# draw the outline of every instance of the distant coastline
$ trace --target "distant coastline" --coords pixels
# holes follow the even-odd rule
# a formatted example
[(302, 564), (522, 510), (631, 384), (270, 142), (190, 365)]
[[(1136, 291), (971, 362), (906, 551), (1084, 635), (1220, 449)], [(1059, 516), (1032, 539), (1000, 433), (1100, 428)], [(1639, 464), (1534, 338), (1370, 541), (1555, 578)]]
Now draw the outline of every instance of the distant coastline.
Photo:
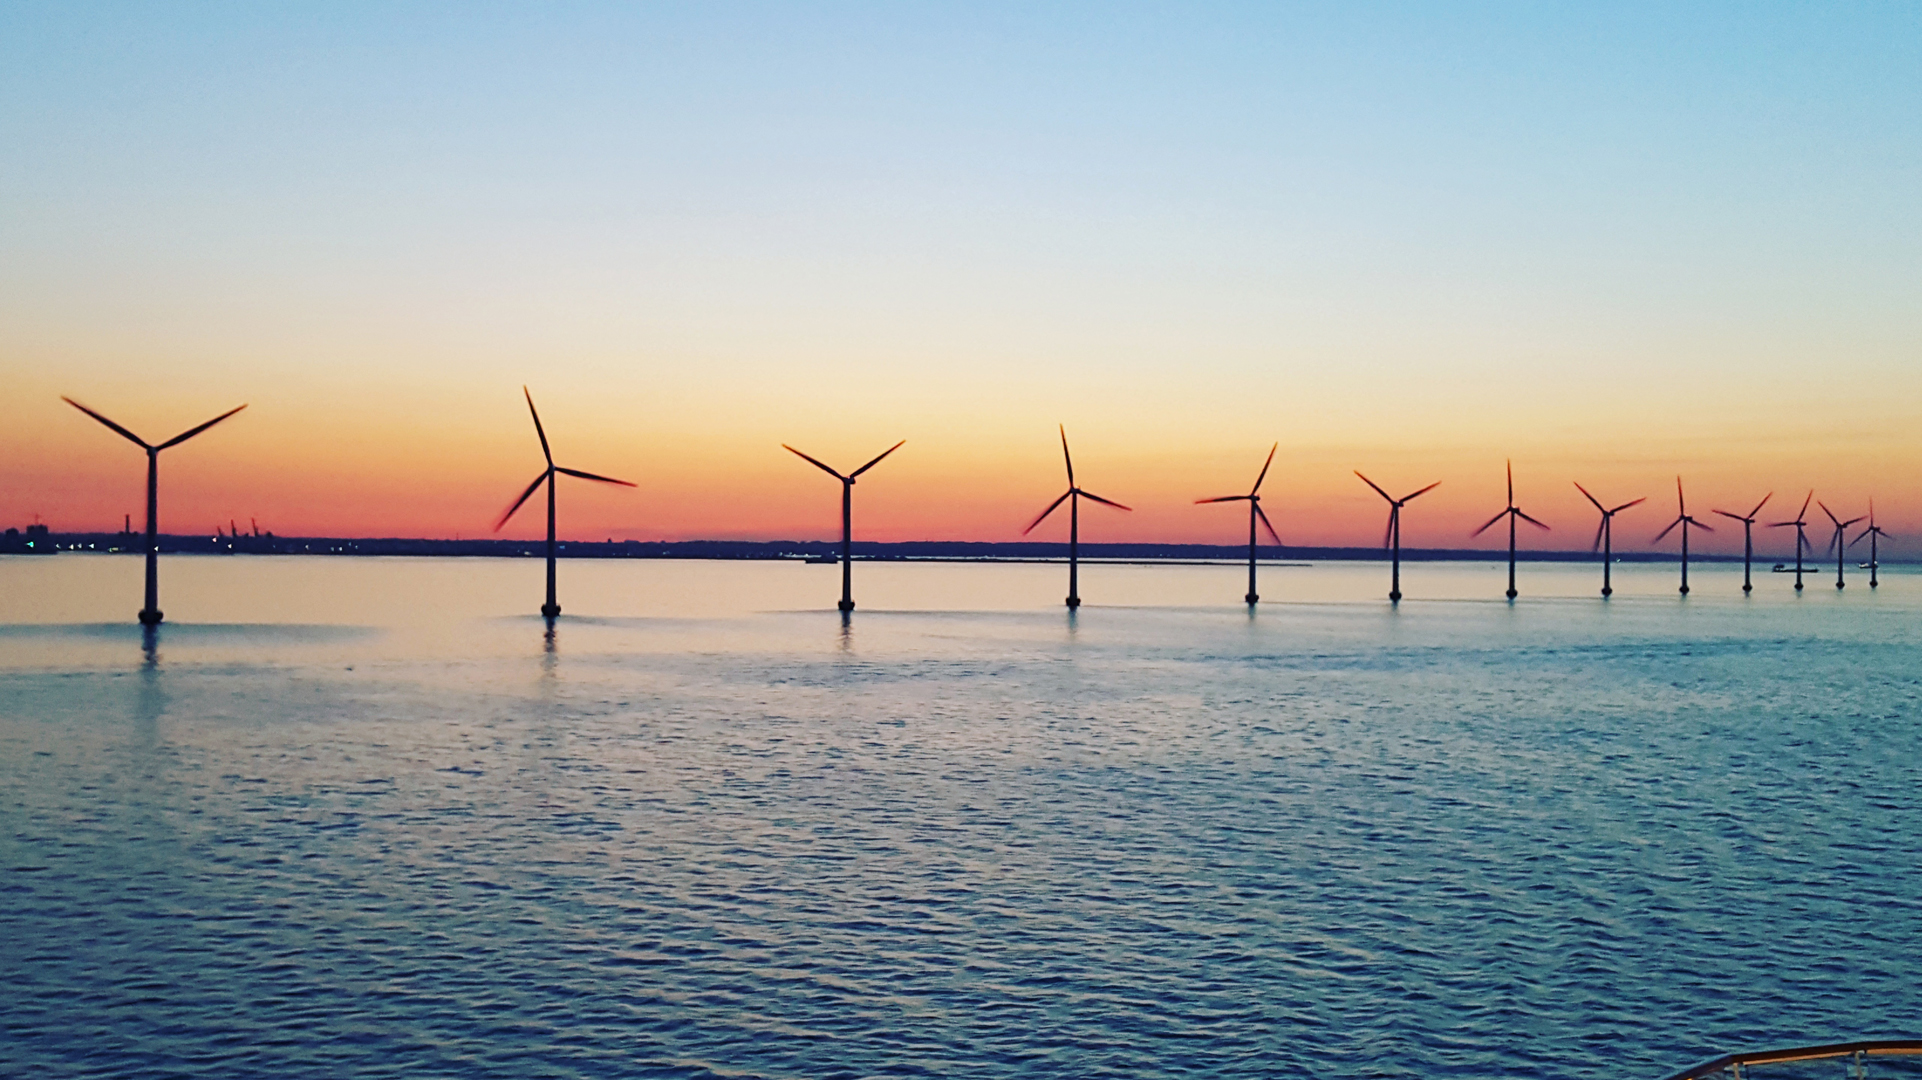
[[(162, 554), (221, 554), (528, 558), (545, 556), (545, 543), (541, 540), (382, 538), (162, 535), (158, 542)], [(581, 559), (663, 559), (807, 561), (839, 558), (837, 541), (777, 540), (773, 541), (701, 540), (669, 542), (631, 541), (564, 541), (557, 545), (559, 557)], [(1066, 560), (1066, 543), (925, 541), (888, 542), (854, 542), (854, 558), (863, 561), (912, 561), (1049, 562)], [(1246, 563), (1247, 546), (1167, 543), (1082, 543), (1081, 558), (1088, 562), (1167, 564)], [(0, 539), (0, 554), (30, 554), (72, 552), (139, 553), (144, 537), (125, 533), (59, 533), (35, 531), (31, 534), (13, 533)], [(1388, 553), (1377, 547), (1263, 546), (1258, 551), (1263, 562), (1385, 561)], [(1403, 562), (1504, 561), (1506, 549), (1402, 549)], [(1595, 562), (1599, 556), (1585, 551), (1523, 550), (1516, 557), (1525, 562)], [(1661, 563), (1677, 561), (1676, 552), (1617, 552), (1613, 556), (1619, 563)], [(1691, 562), (1741, 563), (1741, 555), (1691, 553)], [(1767, 566), (1793, 557), (1757, 552), (1754, 562)], [(1813, 570), (1826, 562), (1817, 556), (1804, 561)]]

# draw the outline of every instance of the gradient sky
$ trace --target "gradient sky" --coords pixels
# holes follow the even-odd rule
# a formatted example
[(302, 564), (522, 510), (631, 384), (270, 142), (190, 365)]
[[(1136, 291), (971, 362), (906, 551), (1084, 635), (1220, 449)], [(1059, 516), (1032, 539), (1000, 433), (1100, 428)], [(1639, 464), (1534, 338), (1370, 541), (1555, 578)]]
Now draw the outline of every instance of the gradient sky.
[[(1400, 490), (1445, 481), (1408, 512), (1406, 544), (1451, 547), (1502, 505), (1502, 460), (1514, 458), (1521, 505), (1558, 528), (1532, 546), (1585, 547), (1595, 524), (1572, 479), (1612, 501), (1652, 496), (1620, 521), (1618, 545), (1642, 547), (1672, 513), (1674, 475), (1688, 478), (1692, 509), (1745, 509), (1770, 489), (1789, 512), (1808, 488), (1852, 516), (1873, 496), (1887, 528), (1922, 536), (1922, 5), (673, 5), (5, 5), (0, 25), (0, 519), (99, 529), (141, 508), (140, 453), (57, 400), (66, 393), (157, 439), (246, 401), (242, 416), (163, 457), (163, 529), (185, 533), (252, 516), (281, 534), (479, 536), (540, 466), (519, 388), (531, 385), (563, 464), (637, 480), (637, 491), (572, 482), (562, 493), (562, 533), (577, 538), (825, 537), (839, 532), (836, 486), (779, 444), (849, 466), (910, 440), (856, 489), (860, 537), (1008, 540), (1064, 486), (1054, 425), (1067, 423), (1083, 484), (1137, 512), (1089, 511), (1086, 540), (1236, 541), (1246, 518), (1192, 499), (1245, 490), (1271, 442), (1282, 443), (1266, 504), (1290, 543), (1365, 543), (1379, 538), (1383, 508), (1351, 468)], [(1721, 529), (1703, 546), (1739, 550), (1739, 532)], [(536, 535), (541, 518), (526, 513), (504, 535)]]

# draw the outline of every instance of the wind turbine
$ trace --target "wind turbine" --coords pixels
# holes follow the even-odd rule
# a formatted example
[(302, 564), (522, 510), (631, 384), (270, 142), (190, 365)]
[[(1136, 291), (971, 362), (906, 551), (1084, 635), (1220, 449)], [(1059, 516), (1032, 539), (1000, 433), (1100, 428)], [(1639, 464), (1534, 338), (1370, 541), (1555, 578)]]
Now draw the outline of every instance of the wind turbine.
[(1405, 496), (1398, 500), (1389, 496), (1387, 492), (1356, 470), (1354, 474), (1389, 503), (1390, 511), (1384, 534), (1384, 545), (1391, 549), (1391, 590), (1389, 594), (1390, 602), (1398, 602), (1402, 597), (1399, 585), (1400, 512), (1405, 504), (1414, 498), (1438, 486), (1440, 482), (1436, 482)]
[(1681, 531), (1681, 582), (1679, 592), (1685, 596), (1690, 592), (1687, 578), (1688, 566), (1688, 529), (1695, 528), (1707, 531), (1713, 531), (1712, 527), (1698, 521), (1691, 516), (1687, 515), (1681, 479), (1678, 475), (1677, 480), (1678, 504), (1678, 515), (1651, 543), (1658, 543), (1672, 531), (1679, 527)]
[(137, 619), (144, 626), (157, 626), (163, 621), (163, 613), (158, 606), (157, 581), (157, 474), (158, 456), (161, 451), (186, 441), (246, 408), (244, 404), (156, 445), (148, 443), (125, 428), (85, 405), (63, 396), (64, 401), (145, 450), (147, 455), (147, 503), (144, 605)]
[(1866, 519), (1867, 515), (1860, 516), (1846, 521), (1841, 521), (1823, 504), (1818, 501), (1818, 505), (1829, 518), (1835, 527), (1835, 532), (1829, 546), (1834, 550), (1837, 558), (1837, 574), (1836, 587), (1839, 591), (1845, 588), (1844, 570), (1846, 549), (1844, 541), (1846, 528)]
[(1795, 576), (1794, 589), (1799, 592), (1804, 589), (1803, 574), (1803, 552), (1807, 543), (1805, 535), (1806, 511), (1812, 498), (1812, 489), (1794, 520), (1771, 523), (1771, 527), (1784, 527), (1793, 526), (1796, 530)]
[(1872, 498), (1870, 502), (1869, 525), (1854, 541), (1850, 541), (1849, 546), (1853, 546), (1865, 537), (1870, 538), (1871, 546), (1869, 567), (1871, 571), (1871, 588), (1877, 588), (1879, 583), (1877, 574), (1879, 567), (1878, 539), (1889, 535), (1875, 523)]
[(904, 444), (904, 439), (864, 465), (845, 476), (820, 461), (783, 443), (783, 447), (840, 480), (843, 486), (842, 509), (843, 536), (841, 561), (843, 590), (838, 606), (841, 612), (850, 612), (855, 606), (851, 593), (851, 490), (859, 475), (871, 468)]
[(1071, 457), (1065, 435), (1065, 426), (1061, 426), (1061, 438), (1069, 486), (1066, 492), (1052, 503), (1022, 531), (1026, 536), (1066, 500), (1070, 504), (1069, 591), (1065, 604), (1071, 610), (1079, 607), (1081, 602), (1078, 593), (1078, 502), (1081, 497), (1129, 512), (1131, 508), (1080, 489), (1075, 483)]
[(1479, 535), (1506, 517), (1508, 518), (1509, 546), (1507, 598), (1513, 600), (1518, 594), (1516, 587), (1516, 519), (1525, 520), (1547, 532), (1550, 527), (1526, 514), (1515, 506), (1513, 495), (1512, 460), (1507, 465), (1507, 507), (1471, 534), (1471, 538)]
[(1604, 578), (1601, 594), (1605, 598), (1612, 595), (1611, 569), (1612, 553), (1612, 519), (1614, 515), (1645, 501), (1645, 496), (1610, 509), (1606, 507), (1576, 481), (1575, 486), (1596, 508), (1602, 515), (1591, 551), (1600, 550), (1603, 556)]
[(1195, 500), (1197, 504), (1222, 503), (1237, 501), (1248, 501), (1250, 505), (1249, 534), (1248, 589), (1244, 599), (1247, 604), (1252, 605), (1260, 600), (1256, 590), (1257, 535), (1256, 526), (1258, 518), (1261, 525), (1266, 527), (1278, 547), (1283, 543), (1260, 507), (1259, 490), (1278, 447), (1278, 441), (1271, 449), (1270, 453), (1250, 492), (1245, 495), (1227, 496)]
[(1752, 591), (1751, 573), (1752, 553), (1752, 527), (1756, 520), (1756, 516), (1772, 495), (1771, 491), (1752, 509), (1749, 515), (1743, 516), (1717, 509), (1712, 512), (1744, 523), (1745, 530), (1744, 579), (1743, 590), (1746, 594)]
[(556, 474), (563, 474), (599, 482), (634, 487), (634, 483), (558, 466), (554, 462), (549, 444), (528, 389), (524, 386), (523, 391), (528, 403), (547, 466), (494, 524), (494, 531), (498, 532), (522, 505), (544, 482), (547, 486), (546, 589), (546, 599), (540, 613), (549, 620), (556, 618), (562, 611), (556, 600)]

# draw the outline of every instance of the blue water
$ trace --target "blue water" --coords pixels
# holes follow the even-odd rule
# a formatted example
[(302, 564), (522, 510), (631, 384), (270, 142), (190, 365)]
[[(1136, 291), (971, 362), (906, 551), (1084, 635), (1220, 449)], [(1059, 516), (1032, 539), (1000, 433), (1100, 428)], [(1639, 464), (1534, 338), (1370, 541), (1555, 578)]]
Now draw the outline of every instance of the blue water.
[(481, 560), (172, 559), (162, 588), (170, 622), (150, 644), (129, 624), (139, 587), (133, 559), (65, 557), (0, 563), (0, 1060), (16, 1076), (1466, 1076), (1657, 1077), (1726, 1049), (1922, 1033), (1922, 576), (1895, 572), (1839, 593), (1818, 576), (1799, 598), (1777, 577), (1745, 601), (1728, 569), (1698, 570), (1692, 597), (1676, 598), (1670, 568), (1627, 568), (1604, 605), (1586, 567), (1525, 567), (1522, 602), (1501, 603), (1499, 569), (1414, 567), (1399, 611), (1380, 601), (1379, 567), (1271, 570), (1251, 616), (1235, 568), (1090, 568), (1080, 616), (1060, 612), (1058, 567), (862, 566), (863, 607), (841, 625), (834, 568), (727, 564), (564, 565), (564, 618), (551, 638), (524, 611), (540, 601), (537, 563)]

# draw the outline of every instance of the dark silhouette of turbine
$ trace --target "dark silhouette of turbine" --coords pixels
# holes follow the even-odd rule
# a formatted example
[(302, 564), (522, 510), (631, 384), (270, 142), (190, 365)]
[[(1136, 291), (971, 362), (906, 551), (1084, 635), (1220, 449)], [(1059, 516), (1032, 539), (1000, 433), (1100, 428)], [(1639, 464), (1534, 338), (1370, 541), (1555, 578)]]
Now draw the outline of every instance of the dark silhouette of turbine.
[(1525, 520), (1545, 531), (1549, 531), (1550, 527), (1528, 515), (1515, 506), (1513, 494), (1512, 461), (1507, 463), (1507, 507), (1471, 534), (1471, 538), (1478, 536), (1504, 518), (1508, 518), (1509, 543), (1508, 550), (1508, 585), (1506, 596), (1511, 601), (1517, 597), (1516, 578), (1516, 519)]
[(1878, 539), (1889, 535), (1875, 523), (1873, 501), (1870, 499), (1869, 526), (1853, 540), (1849, 542), (1850, 548), (1866, 537), (1870, 539), (1871, 545), (1870, 560), (1868, 567), (1871, 571), (1870, 585), (1872, 589), (1879, 587), (1878, 573), (1879, 564)]
[(851, 597), (851, 490), (859, 475), (871, 468), (904, 444), (903, 439), (850, 474), (844, 475), (818, 460), (783, 443), (784, 448), (832, 475), (842, 483), (842, 517), (843, 531), (841, 560), (842, 574), (842, 595), (838, 605), (840, 612), (850, 612), (856, 606)]
[(1752, 527), (1760, 510), (1772, 496), (1771, 491), (1752, 509), (1749, 515), (1744, 516), (1717, 509), (1712, 512), (1725, 517), (1743, 522), (1745, 527), (1744, 583), (1743, 590), (1746, 594), (1752, 592), (1751, 570), (1752, 558)]
[(1354, 474), (1389, 503), (1390, 509), (1384, 533), (1384, 546), (1391, 550), (1391, 589), (1388, 595), (1392, 603), (1397, 603), (1403, 597), (1399, 585), (1400, 515), (1403, 506), (1414, 498), (1438, 486), (1440, 482), (1433, 483), (1398, 499), (1389, 496), (1387, 492), (1356, 469)]
[(157, 476), (158, 456), (161, 451), (179, 444), (203, 432), (247, 407), (243, 404), (159, 444), (150, 444), (100, 413), (70, 398), (62, 397), (64, 401), (145, 450), (148, 459), (144, 604), (137, 618), (142, 625), (150, 627), (160, 625), (164, 616), (158, 605), (157, 580)]
[(1770, 523), (1770, 527), (1786, 527), (1793, 526), (1796, 530), (1795, 575), (1794, 588), (1798, 593), (1804, 589), (1803, 577), (1804, 573), (1803, 554), (1808, 545), (1805, 534), (1806, 522), (1806, 512), (1813, 497), (1811, 490), (1797, 516), (1794, 520)]
[(1845, 588), (1844, 570), (1846, 550), (1846, 545), (1844, 541), (1846, 528), (1867, 519), (1867, 514), (1845, 521), (1840, 520), (1819, 500), (1817, 504), (1831, 521), (1835, 530), (1829, 546), (1834, 552), (1837, 558), (1837, 572), (1836, 589), (1841, 590)]
[(1601, 594), (1605, 598), (1612, 596), (1611, 564), (1612, 560), (1612, 519), (1615, 514), (1644, 502), (1644, 496), (1610, 509), (1606, 507), (1576, 481), (1574, 486), (1594, 505), (1601, 515), (1595, 540), (1591, 548), (1592, 552), (1599, 550), (1603, 555), (1604, 577)]
[(521, 506), (544, 482), (547, 486), (546, 582), (546, 598), (541, 610), (542, 615), (551, 621), (561, 613), (556, 597), (556, 475), (563, 474), (593, 481), (623, 486), (634, 487), (634, 483), (556, 465), (542, 425), (528, 389), (523, 388), (547, 466), (501, 516), (493, 526), (495, 532), (499, 531)]
[(1678, 516), (1651, 542), (1658, 543), (1672, 531), (1679, 527), (1681, 531), (1681, 580), (1679, 592), (1686, 597), (1690, 590), (1688, 583), (1688, 529), (1694, 528), (1706, 531), (1713, 531), (1712, 527), (1698, 521), (1686, 513), (1681, 477), (1677, 476)]
[(1249, 528), (1248, 588), (1244, 601), (1251, 606), (1259, 601), (1256, 585), (1257, 541), (1257, 520), (1266, 527), (1278, 547), (1283, 544), (1260, 506), (1259, 490), (1278, 447), (1278, 441), (1272, 448), (1249, 494), (1197, 499), (1196, 504), (1221, 503), (1246, 500), (1250, 505)]
[(1066, 492), (1052, 503), (1022, 531), (1026, 536), (1066, 500), (1070, 505), (1069, 581), (1069, 591), (1065, 603), (1070, 610), (1080, 607), (1081, 602), (1078, 592), (1078, 502), (1083, 497), (1098, 503), (1127, 511), (1131, 508), (1076, 487), (1064, 424), (1060, 430), (1069, 487)]

